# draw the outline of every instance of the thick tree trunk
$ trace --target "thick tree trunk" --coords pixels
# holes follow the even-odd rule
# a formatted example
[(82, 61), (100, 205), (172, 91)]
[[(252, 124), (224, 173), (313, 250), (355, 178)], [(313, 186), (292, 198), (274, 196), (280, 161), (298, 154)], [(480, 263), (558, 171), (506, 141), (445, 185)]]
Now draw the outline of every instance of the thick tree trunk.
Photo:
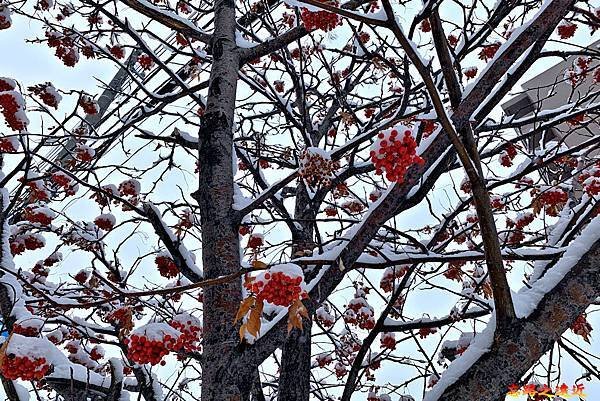
[[(303, 319), (303, 331), (293, 330), (286, 339), (282, 349), (282, 354), (278, 393), (278, 400), (295, 401), (308, 401), (310, 396), (311, 337), (312, 329), (312, 319)], [(293, 253), (303, 250), (314, 248), (314, 207), (310, 207), (310, 199), (303, 182), (299, 181), (297, 188), (297, 196), (294, 215), (301, 228), (293, 237)]]
[[(234, 190), (233, 171), (233, 128), (239, 61), (235, 38), (235, 3), (231, 0), (216, 0), (214, 4), (215, 10), (215, 28), (211, 49), (213, 58), (205, 116), (199, 135), (199, 190), (194, 195), (200, 207), (203, 246), (202, 255), (205, 279), (209, 279), (238, 272), (240, 268), (240, 256), (239, 239), (232, 206)], [(241, 300), (241, 280), (234, 280), (228, 283), (207, 288), (204, 294), (204, 331), (202, 369), (202, 401), (239, 401), (248, 398), (248, 391), (240, 389), (238, 378), (232, 376), (227, 360), (239, 343), (234, 317)]]

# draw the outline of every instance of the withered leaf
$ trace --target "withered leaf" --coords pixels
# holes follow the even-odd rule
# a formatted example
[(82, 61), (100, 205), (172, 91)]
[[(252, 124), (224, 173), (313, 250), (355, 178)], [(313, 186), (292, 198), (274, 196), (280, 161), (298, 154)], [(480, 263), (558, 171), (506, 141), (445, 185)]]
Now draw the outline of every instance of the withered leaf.
[(234, 319), (234, 324), (236, 323), (245, 316), (250, 309), (254, 304), (255, 302), (255, 298), (251, 296), (242, 301)]

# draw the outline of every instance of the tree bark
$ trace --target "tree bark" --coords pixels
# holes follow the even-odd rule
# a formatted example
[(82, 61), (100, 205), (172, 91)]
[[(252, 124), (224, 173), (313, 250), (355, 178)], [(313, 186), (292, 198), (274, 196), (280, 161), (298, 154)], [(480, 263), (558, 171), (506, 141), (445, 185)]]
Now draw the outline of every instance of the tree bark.
[(505, 398), (508, 386), (517, 382), (554, 344), (586, 308), (600, 296), (600, 241), (596, 241), (589, 251), (585, 253), (575, 265), (555, 287), (543, 297), (535, 311), (527, 318), (517, 320), (514, 324), (502, 330), (499, 336), (495, 336), (491, 349), (485, 354), (439, 397), (438, 401), (460, 401), (465, 400), (494, 401)]
[[(215, 0), (214, 5), (215, 11), (215, 28), (210, 48), (213, 57), (205, 115), (199, 134), (199, 189), (194, 195), (200, 207), (203, 246), (202, 255), (205, 278), (209, 279), (237, 272), (240, 268), (240, 247), (233, 206), (234, 185), (233, 176), (233, 126), (239, 63), (239, 57), (235, 40), (235, 3), (231, 0)], [(203, 326), (204, 330), (202, 368), (202, 401), (239, 401), (249, 398), (250, 377), (247, 389), (241, 389), (243, 382), (228, 365), (228, 356), (232, 355), (239, 342), (234, 318), (241, 299), (241, 280), (233, 280), (227, 283), (207, 288), (204, 294)]]
[[(295, 401), (308, 401), (310, 396), (311, 346), (312, 318), (303, 319), (303, 331), (294, 329), (285, 340), (282, 349), (282, 355), (278, 391), (278, 400)], [(304, 183), (300, 179), (297, 188), (297, 196), (294, 215), (301, 228), (293, 237), (292, 253), (307, 249), (313, 250), (314, 222), (316, 206), (311, 208), (311, 201)]]

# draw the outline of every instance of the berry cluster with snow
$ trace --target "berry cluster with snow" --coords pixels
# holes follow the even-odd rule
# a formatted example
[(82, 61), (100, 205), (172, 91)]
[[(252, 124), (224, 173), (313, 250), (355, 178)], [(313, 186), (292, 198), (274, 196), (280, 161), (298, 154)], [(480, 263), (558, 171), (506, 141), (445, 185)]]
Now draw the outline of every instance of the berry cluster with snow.
[(264, 300), (272, 304), (285, 307), (289, 306), (294, 302), (306, 298), (308, 295), (305, 288), (304, 275), (301, 268), (297, 265), (289, 263), (273, 266), (267, 271), (263, 272), (249, 280), (245, 285), (248, 290), (255, 295), (258, 301)]
[(398, 126), (393, 129), (384, 131), (379, 133), (375, 142), (371, 148), (370, 154), (371, 160), (376, 169), (376, 173), (380, 175), (385, 174), (386, 179), (393, 182), (402, 183), (407, 169), (414, 164), (423, 164), (424, 160), (416, 154), (417, 145), (410, 129), (403, 126)]

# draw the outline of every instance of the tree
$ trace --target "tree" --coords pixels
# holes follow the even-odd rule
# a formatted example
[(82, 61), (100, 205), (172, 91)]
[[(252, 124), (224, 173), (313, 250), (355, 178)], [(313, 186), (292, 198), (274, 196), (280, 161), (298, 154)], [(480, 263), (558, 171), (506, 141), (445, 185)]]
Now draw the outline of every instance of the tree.
[[(482, 2), (400, 1), (208, 2), (123, 0), (31, 3), (22, 0), (0, 3), (0, 28), (7, 29), (19, 18), (45, 30), (34, 42), (51, 48), (68, 69), (89, 61), (120, 69), (111, 84), (100, 84), (101, 97), (77, 88), (57, 88), (50, 82), (26, 86), (10, 78), (0, 78), (0, 105), (6, 123), (0, 143), (2, 197), (0, 306), (8, 337), (0, 354), (0, 371), (7, 399), (75, 399), (118, 400), (138, 392), (143, 399), (259, 400), (362, 399), (383, 401), (407, 393), (430, 400), (498, 400), (544, 366), (548, 369), (546, 385), (560, 393), (561, 377), (551, 368), (562, 350), (596, 380), (599, 373), (571, 334), (589, 342), (591, 307), (600, 296), (600, 222), (597, 217), (600, 180), (598, 108), (599, 51), (589, 43), (600, 23), (600, 15), (588, 1), (563, 0)], [(541, 100), (523, 117), (499, 116), (497, 105), (542, 64), (563, 58), (565, 68), (553, 83), (537, 88), (544, 100), (562, 96), (557, 89), (568, 85), (570, 94), (559, 107), (546, 111)], [(407, 378), (387, 380), (383, 371), (400, 366), (410, 372)]]

